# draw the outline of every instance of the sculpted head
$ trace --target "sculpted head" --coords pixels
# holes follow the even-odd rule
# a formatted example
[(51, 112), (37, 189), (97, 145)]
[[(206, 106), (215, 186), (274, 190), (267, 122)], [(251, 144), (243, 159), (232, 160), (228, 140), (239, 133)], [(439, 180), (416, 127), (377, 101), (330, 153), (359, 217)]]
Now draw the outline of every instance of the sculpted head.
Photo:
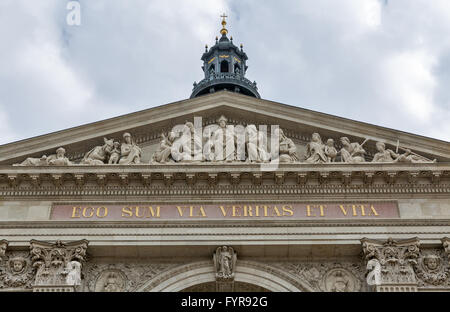
[(227, 120), (228, 121), (226, 117), (222, 115), (217, 121), (219, 125), (221, 128), (225, 128), (227, 124)]
[(168, 134), (168, 138), (171, 142), (172, 141), (175, 139), (176, 135), (174, 131), (170, 131)]
[(436, 270), (439, 266), (440, 262), (440, 258), (438, 256), (434, 255), (429, 255), (425, 257), (423, 261), (424, 261), (425, 266), (430, 270)]
[(376, 145), (376, 147), (379, 152), (383, 152), (385, 149), (385, 144), (382, 142), (377, 142)]
[(124, 140), (127, 144), (131, 144), (131, 134), (126, 132), (126, 133), (123, 134), (123, 138)]
[(350, 145), (350, 140), (346, 137), (341, 137), (340, 140), (342, 144), (342, 145), (346, 146)]
[(321, 142), (321, 138), (319, 134), (320, 133), (313, 133), (312, 135), (312, 139), (310, 139), (314, 142)]
[(26, 263), (24, 258), (18, 257), (17, 257), (10, 260), (10, 267), (13, 273), (19, 273), (23, 271), (25, 267)]
[(328, 139), (326, 144), (328, 145), (326, 146), (333, 147), (334, 147), (334, 140), (330, 138)]
[(56, 150), (56, 154), (58, 158), (63, 157), (64, 157), (64, 156), (66, 152), (64, 148), (61, 147)]

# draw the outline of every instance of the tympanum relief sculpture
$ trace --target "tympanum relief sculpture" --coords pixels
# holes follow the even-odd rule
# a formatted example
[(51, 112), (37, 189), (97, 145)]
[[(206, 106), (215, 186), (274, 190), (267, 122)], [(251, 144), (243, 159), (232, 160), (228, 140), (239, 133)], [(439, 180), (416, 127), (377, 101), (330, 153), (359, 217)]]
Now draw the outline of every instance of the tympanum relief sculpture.
[[(187, 122), (183, 125), (176, 126), (166, 134), (162, 133), (158, 148), (151, 158), (150, 164), (183, 163), (198, 163), (203, 162), (222, 163), (265, 163), (277, 160), (281, 163), (298, 163), (302, 162), (310, 164), (319, 164), (340, 162), (347, 163), (361, 163), (365, 162), (380, 163), (434, 163), (437, 159), (429, 159), (413, 152), (409, 149), (397, 145), (396, 151), (387, 149), (384, 142), (375, 142), (377, 152), (370, 161), (364, 147), (368, 145), (369, 139), (365, 139), (362, 143), (352, 142), (345, 136), (340, 138), (340, 150), (336, 147), (334, 139), (328, 138), (324, 144), (318, 132), (312, 134), (310, 142), (306, 144), (306, 152), (302, 157), (298, 154), (297, 147), (293, 140), (287, 137), (281, 128), (275, 128), (269, 137), (265, 127), (257, 128), (255, 124), (241, 125), (230, 125), (226, 116), (221, 116), (216, 123), (197, 130), (192, 122)], [(93, 148), (86, 153), (79, 164), (86, 165), (93, 165), (116, 164), (125, 165), (140, 164), (143, 157), (143, 150), (135, 142), (131, 134), (127, 132), (123, 134), (122, 143), (113, 139), (104, 138), (104, 144)], [(75, 164), (66, 157), (66, 150), (61, 147), (56, 150), (56, 154), (48, 156), (44, 155), (40, 158), (28, 158), (14, 166), (66, 166)], [(402, 154), (398, 149), (404, 150)]]

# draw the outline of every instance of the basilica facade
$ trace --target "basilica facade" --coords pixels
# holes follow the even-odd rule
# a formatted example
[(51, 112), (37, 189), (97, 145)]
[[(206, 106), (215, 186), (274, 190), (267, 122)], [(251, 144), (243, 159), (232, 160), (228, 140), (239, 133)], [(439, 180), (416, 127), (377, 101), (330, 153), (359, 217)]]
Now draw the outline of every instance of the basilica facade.
[(194, 86), (189, 99), (114, 118), (0, 146), (0, 291), (71, 292), (250, 291), (291, 292), (450, 291), (450, 143), (425, 137), (261, 99), (256, 83), (246, 78), (247, 56), (242, 46), (235, 46), (223, 20), (219, 38), (202, 55), (204, 78)]

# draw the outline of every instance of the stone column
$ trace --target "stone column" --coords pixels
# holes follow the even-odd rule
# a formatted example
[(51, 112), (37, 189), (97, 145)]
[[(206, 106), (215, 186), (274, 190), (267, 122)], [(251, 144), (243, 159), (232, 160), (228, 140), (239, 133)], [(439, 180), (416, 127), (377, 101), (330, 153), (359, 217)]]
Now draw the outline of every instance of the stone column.
[(88, 240), (83, 240), (66, 243), (59, 241), (52, 243), (33, 240), (30, 243), (30, 252), (33, 265), (36, 269), (36, 276), (32, 287), (34, 292), (72, 292), (76, 291), (76, 287), (81, 284), (81, 267), (86, 259), (86, 251), (88, 244)]
[(417, 259), (419, 256), (419, 248), (420, 244), (418, 238), (396, 241), (390, 238), (386, 241), (374, 240), (365, 238), (361, 239), (365, 262), (368, 270), (367, 279), (368, 284), (373, 287), (374, 291), (379, 292), (416, 292), (418, 283), (414, 272), (414, 268), (417, 264)]

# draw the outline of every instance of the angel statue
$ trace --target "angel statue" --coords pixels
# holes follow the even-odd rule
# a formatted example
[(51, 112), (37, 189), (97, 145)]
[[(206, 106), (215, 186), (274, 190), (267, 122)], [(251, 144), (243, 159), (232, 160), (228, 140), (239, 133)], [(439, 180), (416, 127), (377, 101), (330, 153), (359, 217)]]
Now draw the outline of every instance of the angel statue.
[(69, 263), (68, 261), (66, 268), (66, 272), (68, 272), (66, 278), (66, 283), (67, 285), (76, 286), (81, 285), (81, 263), (77, 261), (70, 261)]
[(236, 263), (237, 257), (236, 253), (232, 247), (222, 246), (224, 247), (218, 247), (214, 253), (213, 258), (216, 274), (216, 279), (225, 280), (229, 280), (234, 278)]

